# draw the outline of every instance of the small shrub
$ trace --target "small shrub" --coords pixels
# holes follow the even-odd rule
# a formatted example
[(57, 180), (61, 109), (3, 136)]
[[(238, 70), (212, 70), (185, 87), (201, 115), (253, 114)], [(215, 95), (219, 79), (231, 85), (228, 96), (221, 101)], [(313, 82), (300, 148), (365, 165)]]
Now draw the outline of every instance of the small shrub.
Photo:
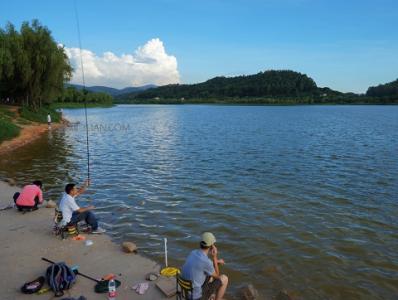
[(12, 139), (13, 138), (19, 135), (21, 129), (10, 121), (6, 119), (2, 116), (0, 114), (0, 143), (6, 140)]

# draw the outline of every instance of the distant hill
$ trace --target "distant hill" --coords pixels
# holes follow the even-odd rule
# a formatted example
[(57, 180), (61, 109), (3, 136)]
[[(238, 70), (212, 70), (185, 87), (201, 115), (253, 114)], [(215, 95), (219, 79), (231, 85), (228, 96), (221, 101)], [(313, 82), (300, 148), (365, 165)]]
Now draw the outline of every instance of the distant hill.
[[(289, 70), (269, 70), (258, 74), (232, 77), (216, 77), (201, 83), (193, 84), (174, 84), (157, 87), (152, 85), (119, 89), (100, 86), (88, 87), (87, 90), (95, 92), (105, 92), (114, 97), (114, 103), (149, 104), (170, 104), (203, 103), (248, 104), (361, 104), (398, 104), (398, 80), (385, 84), (369, 88), (366, 94), (345, 93), (333, 90), (328, 87), (318, 87), (315, 81), (305, 74)], [(71, 85), (79, 89), (83, 88), (78, 85)]]
[(153, 88), (156, 88), (157, 86), (153, 84), (149, 84), (147, 85), (146, 85), (138, 87), (130, 87), (124, 88), (120, 90), (117, 91), (119, 92), (115, 95), (117, 96), (125, 94), (128, 94), (140, 92)]
[(319, 93), (318, 88), (314, 80), (306, 75), (297, 72), (286, 70), (275, 71), (271, 70), (252, 75), (231, 77), (216, 77), (202, 83), (194, 84), (176, 84), (163, 86), (137, 93), (120, 95), (116, 98), (125, 100), (144, 99), (202, 99), (249, 98), (272, 97), (300, 97), (311, 96), (314, 94)]
[[(140, 92), (152, 88), (156, 87), (158, 86), (151, 84), (150, 84), (138, 87), (127, 87), (122, 89), (118, 89), (104, 86), (96, 86), (86, 87), (86, 90), (93, 92), (100, 93), (106, 93), (110, 95), (115, 97), (116, 96), (124, 94), (128, 94)], [(67, 87), (73, 87), (77, 89), (78, 90), (82, 90), (83, 86), (82, 85), (72, 84), (66, 84)]]
[(396, 80), (385, 84), (381, 84), (377, 86), (371, 87), (369, 87), (366, 93), (367, 96), (374, 97), (382, 97), (398, 99), (398, 79)]

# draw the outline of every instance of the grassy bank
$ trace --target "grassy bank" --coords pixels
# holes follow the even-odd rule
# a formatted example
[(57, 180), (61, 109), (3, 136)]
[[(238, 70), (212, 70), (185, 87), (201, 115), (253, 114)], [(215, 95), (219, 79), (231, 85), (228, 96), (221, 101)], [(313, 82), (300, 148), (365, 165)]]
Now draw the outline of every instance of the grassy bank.
[(41, 108), (37, 110), (33, 110), (25, 107), (23, 107), (19, 109), (20, 117), (23, 119), (34, 122), (43, 123), (47, 123), (47, 115), (50, 114), (52, 121), (53, 122), (57, 123), (61, 121), (61, 114), (54, 109), (52, 108)]
[(19, 135), (20, 131), (20, 127), (15, 124), (14, 125), (13, 118), (14, 120), (16, 114), (7, 107), (3, 106), (0, 106), (0, 143), (6, 140), (8, 140), (13, 138)]
[(57, 112), (51, 108), (41, 108), (35, 111), (26, 107), (18, 107), (12, 106), (0, 105), (0, 143), (6, 140), (13, 139), (19, 135), (22, 127), (28, 125), (32, 124), (32, 122), (41, 123), (47, 123), (47, 114), (50, 114), (53, 122), (57, 123), (61, 121), (61, 114)]
[[(59, 103), (54, 103), (49, 106), (53, 109), (68, 108), (66, 109), (85, 108), (84, 103), (78, 102), (80, 103), (74, 102), (57, 102)], [(112, 103), (87, 103), (87, 107), (90, 108), (108, 108), (114, 106), (114, 104)]]

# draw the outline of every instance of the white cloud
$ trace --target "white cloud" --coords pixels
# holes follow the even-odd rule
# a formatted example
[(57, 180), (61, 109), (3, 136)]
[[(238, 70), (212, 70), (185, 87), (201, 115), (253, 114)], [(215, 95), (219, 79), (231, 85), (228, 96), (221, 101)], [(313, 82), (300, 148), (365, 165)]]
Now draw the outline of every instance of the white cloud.
[[(111, 52), (106, 52), (99, 56), (90, 50), (82, 49), (82, 54), (84, 69), (85, 81), (87, 86), (102, 85), (117, 88), (121, 88), (133, 86), (141, 86), (147, 84), (151, 84), (162, 85), (180, 82), (180, 77), (177, 66), (177, 58), (166, 53), (163, 43), (160, 39), (156, 38), (147, 42), (144, 46), (140, 47), (132, 54), (125, 54), (118, 56)], [(82, 76), (80, 58), (80, 50), (77, 48), (69, 48), (65, 47), (65, 51), (74, 69), (73, 76), (71, 82), (77, 84), (82, 84)]]

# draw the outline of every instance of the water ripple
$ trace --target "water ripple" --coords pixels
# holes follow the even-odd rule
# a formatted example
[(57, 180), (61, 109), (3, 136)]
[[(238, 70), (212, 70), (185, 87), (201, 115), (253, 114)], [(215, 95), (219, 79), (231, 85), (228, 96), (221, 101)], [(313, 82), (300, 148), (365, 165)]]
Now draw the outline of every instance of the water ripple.
[[(81, 205), (94, 205), (101, 222), (115, 241), (130, 240), (138, 244), (141, 252), (159, 260), (163, 260), (163, 238), (168, 237), (172, 264), (179, 266), (191, 249), (198, 246), (198, 236), (201, 231), (210, 230), (216, 233), (220, 255), (228, 262), (222, 269), (229, 275), (233, 289), (251, 281), (268, 299), (274, 297), (280, 289), (287, 289), (298, 299), (395, 299), (398, 292), (398, 201), (398, 157), (396, 153), (398, 146), (398, 106), (303, 106), (281, 107), (257, 106), (142, 106), (138, 105), (89, 110), (89, 123), (106, 124), (116, 121), (130, 125), (127, 131), (90, 131), (92, 162), (92, 185), (88, 193), (79, 198)], [(0, 175), (28, 182), (39, 176), (45, 183), (45, 197), (59, 200), (65, 182), (82, 182), (86, 171), (85, 130), (69, 127), (42, 137), (35, 143), (1, 158)], [(65, 114), (75, 122), (84, 119), (84, 110), (64, 110)]]

